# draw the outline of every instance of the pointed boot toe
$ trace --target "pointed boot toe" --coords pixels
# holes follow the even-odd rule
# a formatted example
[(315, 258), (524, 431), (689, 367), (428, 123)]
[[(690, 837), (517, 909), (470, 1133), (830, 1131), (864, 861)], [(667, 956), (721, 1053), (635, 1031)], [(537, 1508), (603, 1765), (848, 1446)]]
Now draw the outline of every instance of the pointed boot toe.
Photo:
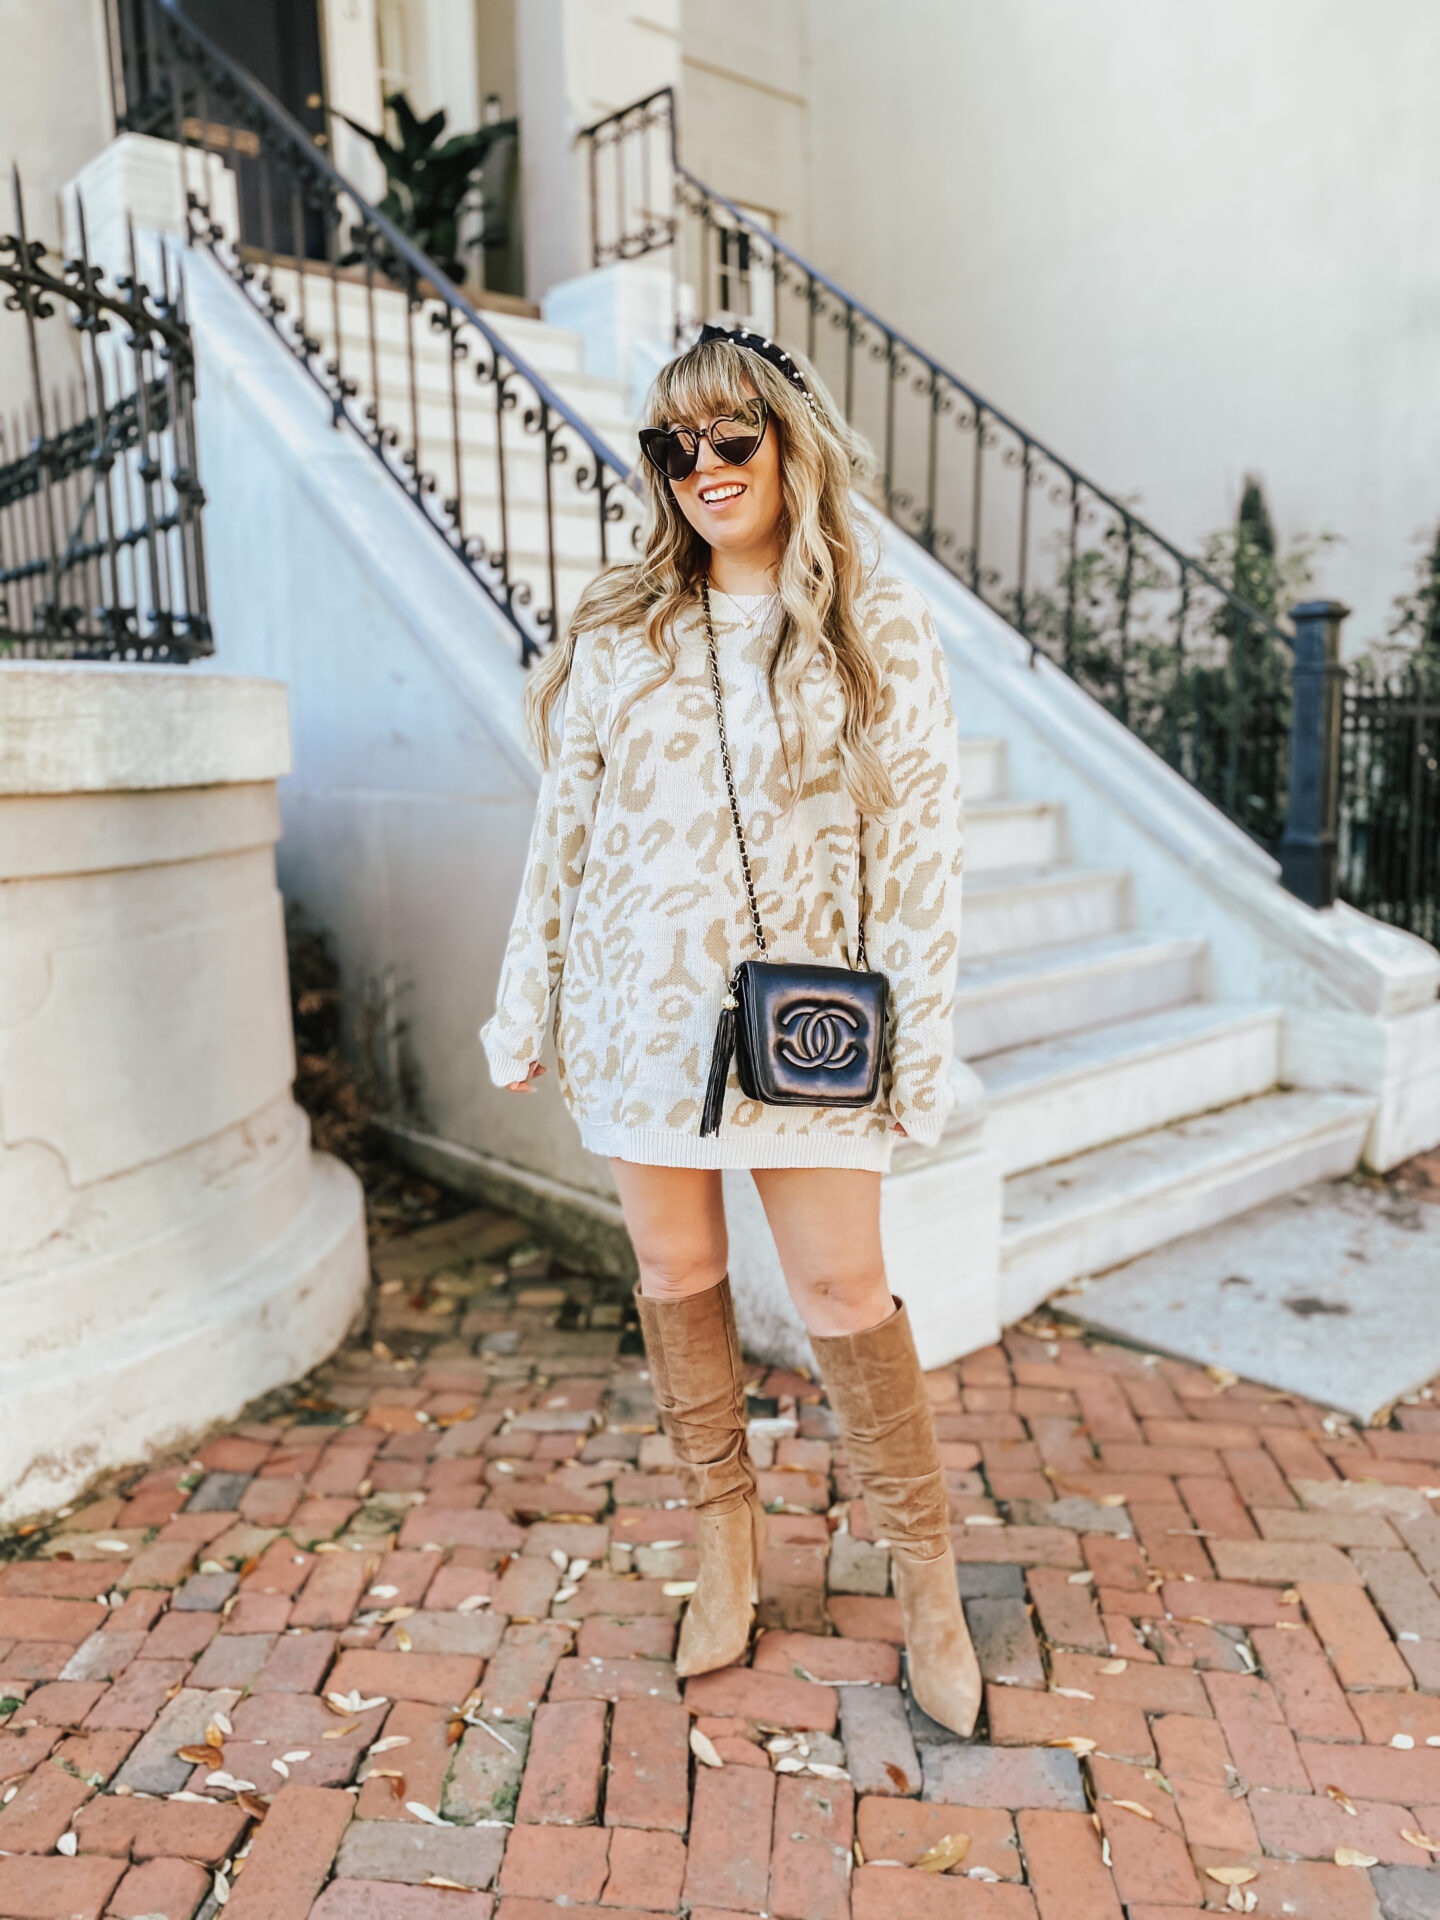
[(932, 1719), (965, 1739), (972, 1735), (982, 1699), (983, 1684), (958, 1592), (953, 1556), (948, 1552), (933, 1560), (916, 1560), (900, 1553), (892, 1554), (893, 1581), (905, 1623), (909, 1689), (918, 1706)]

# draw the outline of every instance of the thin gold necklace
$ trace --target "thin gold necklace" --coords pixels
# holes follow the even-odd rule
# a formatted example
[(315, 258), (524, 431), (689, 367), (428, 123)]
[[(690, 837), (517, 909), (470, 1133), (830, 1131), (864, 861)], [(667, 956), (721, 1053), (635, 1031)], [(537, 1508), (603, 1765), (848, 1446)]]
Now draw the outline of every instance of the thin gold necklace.
[(712, 595), (717, 595), (731, 604), (737, 618), (751, 636), (771, 617), (778, 597), (778, 590), (763, 596), (745, 596), (762, 601), (753, 614), (747, 611), (738, 597), (717, 588), (711, 582), (710, 589)]

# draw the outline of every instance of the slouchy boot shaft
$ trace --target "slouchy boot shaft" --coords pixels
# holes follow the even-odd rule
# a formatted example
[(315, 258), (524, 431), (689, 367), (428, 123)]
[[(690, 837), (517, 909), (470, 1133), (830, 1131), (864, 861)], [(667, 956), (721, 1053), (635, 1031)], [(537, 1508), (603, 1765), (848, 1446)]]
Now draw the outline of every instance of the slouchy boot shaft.
[(717, 1286), (693, 1295), (664, 1301), (635, 1294), (661, 1424), (670, 1438), (694, 1516), (699, 1569), (696, 1590), (681, 1624), (676, 1670), (684, 1676), (731, 1664), (743, 1656), (751, 1628), (765, 1533), (765, 1516), (748, 1452), (742, 1358), (727, 1275)]
[(962, 1734), (970, 1734), (979, 1708), (981, 1681), (958, 1593), (949, 1527), (947, 1486), (938, 1453), (933, 1416), (903, 1302), (896, 1301), (894, 1311), (879, 1325), (855, 1334), (810, 1337), (852, 1468), (861, 1483), (874, 1535), (890, 1546), (893, 1582), (905, 1621), (909, 1682), (915, 1700), (930, 1717)]

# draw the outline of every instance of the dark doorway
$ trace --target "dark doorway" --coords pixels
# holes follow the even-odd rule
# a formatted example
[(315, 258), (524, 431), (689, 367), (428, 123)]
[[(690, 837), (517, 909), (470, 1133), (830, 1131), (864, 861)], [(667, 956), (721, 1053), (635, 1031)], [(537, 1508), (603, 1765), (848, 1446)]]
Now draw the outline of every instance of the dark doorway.
[[(179, 11), (277, 101), (319, 147), (326, 147), (325, 86), (319, 0), (180, 0)], [(258, 144), (245, 128), (232, 125), (225, 100), (217, 96), (197, 114), (187, 114), (186, 138), (222, 153), (237, 175), (242, 243), (282, 254), (325, 255), (325, 224), (320, 211), (302, 204), (298, 192), (257, 161)], [(174, 118), (166, 76), (154, 42), (146, 0), (110, 0), (107, 8), (117, 127), (173, 138)]]

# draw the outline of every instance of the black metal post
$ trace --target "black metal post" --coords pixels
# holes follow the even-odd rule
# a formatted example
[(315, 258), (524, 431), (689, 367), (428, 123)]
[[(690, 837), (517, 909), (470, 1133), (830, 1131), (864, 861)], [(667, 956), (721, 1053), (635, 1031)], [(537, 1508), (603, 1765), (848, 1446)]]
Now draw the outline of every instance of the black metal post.
[(1293, 692), (1290, 739), (1288, 813), (1281, 849), (1282, 884), (1300, 899), (1315, 908), (1331, 906), (1336, 898), (1340, 731), (1343, 673), (1340, 661), (1340, 629), (1350, 610), (1338, 601), (1321, 600), (1298, 604), (1289, 611), (1294, 630)]

